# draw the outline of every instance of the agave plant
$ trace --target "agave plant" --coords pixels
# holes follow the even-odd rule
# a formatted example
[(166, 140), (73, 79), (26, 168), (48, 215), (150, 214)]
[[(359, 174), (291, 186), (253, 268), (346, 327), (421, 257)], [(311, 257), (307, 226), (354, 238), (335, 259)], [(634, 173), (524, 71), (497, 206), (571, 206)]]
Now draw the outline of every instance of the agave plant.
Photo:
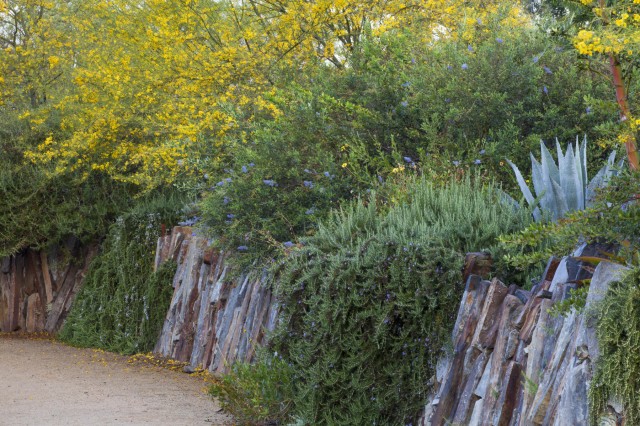
[(545, 213), (550, 214), (553, 221), (557, 221), (570, 211), (584, 209), (589, 206), (595, 194), (596, 189), (605, 185), (611, 177), (621, 168), (623, 159), (616, 166), (615, 162), (616, 152), (611, 153), (606, 163), (589, 183), (587, 175), (586, 142), (586, 136), (581, 145), (576, 138), (575, 148), (571, 143), (564, 154), (558, 141), (556, 141), (558, 164), (556, 164), (551, 154), (541, 140), (541, 159), (539, 163), (531, 153), (533, 187), (536, 195), (534, 197), (524, 178), (515, 164), (508, 160), (507, 161), (514, 171), (518, 183), (527, 203), (531, 206), (536, 206), (533, 213), (535, 221), (540, 221)]

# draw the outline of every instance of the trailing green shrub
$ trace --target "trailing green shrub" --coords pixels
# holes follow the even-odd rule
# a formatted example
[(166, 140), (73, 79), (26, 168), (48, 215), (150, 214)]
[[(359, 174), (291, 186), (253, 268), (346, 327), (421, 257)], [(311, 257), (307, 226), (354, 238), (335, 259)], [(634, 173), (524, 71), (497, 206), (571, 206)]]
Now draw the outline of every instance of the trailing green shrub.
[(119, 218), (112, 226), (99, 254), (92, 263), (82, 288), (78, 294), (60, 335), (61, 339), (75, 345), (101, 348), (127, 354), (151, 350), (159, 334), (173, 291), (171, 283), (176, 267), (175, 263), (167, 262), (154, 273), (153, 268), (157, 239), (162, 225), (176, 223), (184, 200), (177, 197), (168, 197), (145, 202)]
[(287, 259), (276, 283), (277, 296), (282, 308), (281, 322), (273, 337), (272, 347), (292, 368), (294, 388), (294, 414), (308, 424), (404, 424), (413, 420), (423, 404), (435, 366), (450, 333), (462, 290), (461, 277), (462, 262), (465, 251), (491, 248), (499, 234), (507, 229), (517, 230), (528, 222), (528, 213), (517, 211), (499, 201), (496, 189), (465, 181), (438, 188), (423, 179), (417, 179), (408, 187), (410, 192), (396, 206), (379, 206), (374, 195), (368, 203), (362, 200), (334, 213), (305, 244)]
[(619, 283), (612, 283), (606, 295), (596, 310), (596, 331), (599, 348), (599, 356), (595, 364), (594, 375), (589, 390), (590, 415), (593, 424), (598, 424), (600, 415), (605, 414), (610, 399), (621, 402), (624, 408), (625, 424), (640, 424), (640, 268), (631, 270)]
[(290, 417), (290, 412), (292, 407), (293, 391), (291, 380), (292, 372), (288, 364), (277, 357), (269, 356), (263, 353), (254, 364), (240, 362), (233, 365), (231, 372), (223, 375), (220, 380), (209, 388), (209, 393), (220, 401), (222, 408), (233, 416), (235, 422), (240, 425), (265, 425), (284, 424)]

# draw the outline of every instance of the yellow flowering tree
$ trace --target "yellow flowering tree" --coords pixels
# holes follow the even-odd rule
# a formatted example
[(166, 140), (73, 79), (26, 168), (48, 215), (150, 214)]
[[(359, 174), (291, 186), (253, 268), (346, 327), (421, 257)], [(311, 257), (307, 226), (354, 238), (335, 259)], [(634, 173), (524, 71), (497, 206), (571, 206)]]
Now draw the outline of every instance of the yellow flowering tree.
[[(525, 22), (519, 7), (499, 1), (425, 0), (398, 1), (394, 0), (314, 0), (249, 0), (245, 2), (224, 2), (209, 0), (79, 0), (73, 1), (11, 0), (19, 9), (37, 2), (42, 30), (48, 36), (36, 38), (39, 64), (32, 69), (61, 75), (50, 84), (60, 84), (58, 95), (37, 108), (25, 107), (21, 114), (36, 131), (47, 132), (44, 122), (53, 115), (59, 117), (60, 132), (46, 134), (38, 146), (26, 152), (32, 162), (51, 164), (56, 173), (101, 171), (117, 179), (150, 188), (175, 180), (178, 175), (197, 170), (200, 159), (192, 153), (206, 142), (209, 161), (214, 161), (224, 152), (223, 137), (257, 114), (277, 117), (280, 113), (270, 100), (275, 91), (312, 67), (320, 65), (344, 67), (351, 51), (363, 37), (373, 37), (396, 28), (411, 26), (426, 43), (449, 37), (469, 39), (477, 32), (475, 27), (500, 11), (508, 25)], [(40, 74), (36, 81), (43, 82), (51, 80)]]
[(616, 95), (616, 99), (620, 113), (620, 119), (624, 124), (624, 130), (620, 137), (625, 146), (630, 168), (634, 170), (638, 170), (637, 135), (640, 125), (640, 117), (636, 116), (630, 107), (625, 77), (624, 67), (633, 68), (637, 62), (637, 58), (640, 51), (640, 0), (580, 0), (581, 4), (589, 8), (591, 18), (578, 33), (574, 40), (574, 44), (579, 53), (587, 56), (600, 55), (607, 59)]

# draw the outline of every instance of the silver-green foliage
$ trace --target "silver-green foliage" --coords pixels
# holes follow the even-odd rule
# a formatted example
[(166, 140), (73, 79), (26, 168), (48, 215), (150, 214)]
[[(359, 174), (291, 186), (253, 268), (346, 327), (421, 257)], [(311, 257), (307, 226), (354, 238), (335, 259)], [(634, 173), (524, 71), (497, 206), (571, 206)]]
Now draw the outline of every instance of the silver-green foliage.
[(576, 138), (575, 148), (570, 143), (565, 153), (556, 139), (558, 165), (543, 142), (541, 140), (541, 162), (537, 161), (533, 154), (530, 154), (532, 166), (532, 180), (535, 193), (535, 198), (521, 173), (515, 164), (507, 160), (514, 171), (518, 183), (527, 203), (531, 206), (538, 205), (533, 212), (535, 221), (541, 221), (545, 213), (550, 214), (552, 220), (557, 221), (570, 211), (581, 210), (589, 207), (597, 188), (604, 186), (620, 167), (622, 160), (617, 166), (615, 162), (616, 152), (612, 152), (606, 164), (602, 167), (591, 181), (588, 180), (587, 171), (586, 144), (586, 137), (581, 144)]

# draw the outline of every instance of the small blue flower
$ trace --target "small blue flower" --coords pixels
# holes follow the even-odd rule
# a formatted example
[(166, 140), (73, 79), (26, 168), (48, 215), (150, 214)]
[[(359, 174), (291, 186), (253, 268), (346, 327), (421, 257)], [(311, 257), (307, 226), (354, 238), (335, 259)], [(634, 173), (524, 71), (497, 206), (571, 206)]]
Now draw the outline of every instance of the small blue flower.
[(485, 149), (483, 149), (479, 151), (480, 156), (481, 155), (484, 155), (486, 153)]
[(410, 157), (406, 156), (402, 158), (404, 159), (403, 160), (407, 163), (412, 163), (413, 161)]
[(475, 159), (474, 164), (476, 165), (480, 165), (482, 163), (480, 159)]
[(445, 103), (450, 103), (451, 101), (451, 99), (449, 98), (445, 98)]
[(313, 208), (309, 208), (311, 209), (306, 210), (305, 214), (307, 215), (311, 215), (315, 213), (315, 209)]
[(204, 179), (207, 180), (209, 179), (209, 176), (206, 172), (203, 176)]
[(451, 65), (447, 65), (447, 69), (450, 70), (452, 70), (452, 66)]
[(467, 70), (468, 69), (468, 65), (465, 63), (463, 63), (461, 67), (463, 70)]
[(586, 109), (586, 113), (589, 114), (593, 113), (592, 112), (592, 109), (589, 105)]
[(307, 180), (303, 181), (304, 186), (308, 188), (313, 188), (314, 186), (313, 182), (311, 181), (305, 181)]
[(380, 184), (383, 184), (384, 180), (383, 180), (382, 176), (378, 175), (377, 177)]
[(309, 174), (313, 174), (312, 173), (309, 169), (304, 169), (304, 172)]
[(268, 186), (273, 187), (275, 187), (277, 185), (275, 181), (273, 180), (263, 180), (263, 183)]
[(295, 244), (290, 241), (286, 241), (288, 242), (284, 242), (283, 244), (286, 248), (290, 248), (294, 246), (294, 245)]
[(536, 55), (533, 59), (533, 62), (536, 63), (539, 61), (539, 57), (537, 56)]
[(468, 45), (468, 50), (469, 52), (473, 52), (473, 47), (470, 45)]
[(230, 219), (234, 219), (235, 217), (235, 215), (230, 213), (231, 214), (227, 214), (227, 218)]
[(405, 88), (409, 87), (411, 84), (411, 83), (407, 81), (408, 82), (404, 82), (401, 86)]
[(546, 74), (553, 74), (552, 70), (548, 67), (547, 66), (543, 66), (543, 68)]
[(412, 58), (411, 61), (412, 64), (415, 64), (416, 62), (415, 58)]
[(243, 165), (241, 169), (241, 170), (243, 173), (247, 173), (248, 171), (248, 170), (247, 166)]
[(330, 173), (327, 171), (326, 171), (322, 174), (324, 174), (324, 176), (329, 178), (330, 177)]
[(477, 18), (477, 21), (478, 25), (482, 25), (482, 20), (479, 18)]
[(547, 86), (543, 86), (543, 89), (542, 89), (545, 94), (548, 94), (548, 90)]
[(242, 246), (238, 246), (237, 249), (239, 251), (248, 251), (248, 247), (245, 245), (240, 245)]
[(401, 104), (402, 107), (406, 107), (408, 106), (408, 102), (406, 101), (402, 101)]
[(224, 185), (224, 181), (219, 181), (221, 182), (217, 182), (216, 184), (219, 188), (220, 187)]
[(452, 161), (452, 162), (454, 166), (458, 166), (460, 165), (460, 161), (459, 160), (456, 160)]
[(232, 178), (228, 177), (229, 178), (225, 178), (224, 181), (228, 183), (231, 183), (232, 182)]
[(223, 199), (223, 204), (226, 205), (230, 202), (230, 199), (229, 198), (225, 196)]
[(500, 44), (504, 43), (503, 42), (503, 39), (501, 38), (496, 38), (496, 42)]
[(249, 167), (254, 167), (255, 165), (252, 161), (250, 164), (249, 162)]

